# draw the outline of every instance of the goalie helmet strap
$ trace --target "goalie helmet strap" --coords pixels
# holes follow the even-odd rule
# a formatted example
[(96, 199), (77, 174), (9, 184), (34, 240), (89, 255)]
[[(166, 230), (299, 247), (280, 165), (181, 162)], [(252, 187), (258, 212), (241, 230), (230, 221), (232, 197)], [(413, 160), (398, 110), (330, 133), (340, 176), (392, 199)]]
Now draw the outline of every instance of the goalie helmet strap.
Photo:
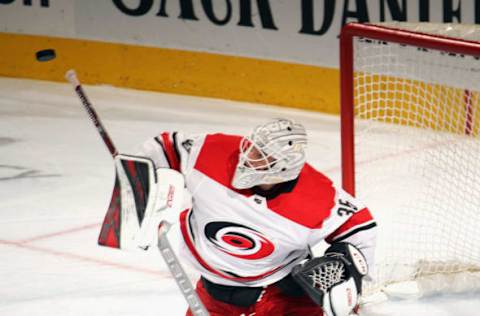
[(298, 181), (298, 178), (282, 183), (277, 184), (272, 188), (268, 190), (264, 190), (258, 186), (253, 187), (251, 190), (256, 194), (260, 196), (264, 197), (268, 200), (274, 199), (278, 196), (283, 193), (288, 193), (292, 191)]

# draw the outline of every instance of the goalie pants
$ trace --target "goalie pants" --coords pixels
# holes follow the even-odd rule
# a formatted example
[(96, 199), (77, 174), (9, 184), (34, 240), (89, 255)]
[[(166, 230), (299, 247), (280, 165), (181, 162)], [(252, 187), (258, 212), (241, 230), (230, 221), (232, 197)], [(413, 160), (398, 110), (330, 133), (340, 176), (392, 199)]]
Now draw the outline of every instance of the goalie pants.
[[(296, 315), (305, 316), (324, 316), (322, 309), (311, 300), (307, 295), (297, 296), (292, 296), (288, 295), (277, 286), (273, 285), (264, 288), (257, 301), (252, 305), (248, 307), (242, 307), (220, 301), (211, 296), (207, 291), (203, 282), (200, 280), (197, 284), (196, 291), (211, 316), (223, 316), (227, 315), (236, 316), (269, 316), (273, 315), (284, 316), (292, 316)], [(185, 315), (189, 316), (193, 315), (189, 309)]]

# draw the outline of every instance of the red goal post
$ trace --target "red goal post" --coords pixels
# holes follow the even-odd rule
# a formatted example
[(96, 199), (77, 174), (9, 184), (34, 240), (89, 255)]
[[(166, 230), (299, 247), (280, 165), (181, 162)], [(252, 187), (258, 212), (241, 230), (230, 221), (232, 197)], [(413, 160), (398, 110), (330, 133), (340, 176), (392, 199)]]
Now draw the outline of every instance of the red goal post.
[(366, 283), (366, 293), (391, 292), (395, 285), (416, 282), (415, 288), (421, 293), (460, 291), (480, 288), (480, 230), (473, 223), (480, 223), (478, 208), (480, 197), (480, 96), (480, 26), (470, 26), (423, 23), (413, 24), (396, 23), (377, 25), (351, 23), (343, 28), (340, 37), (342, 184), (345, 190), (361, 199), (369, 206), (379, 225), (374, 275), (375, 281)]
[(432, 49), (460, 54), (466, 54), (480, 57), (480, 43), (472, 41), (449, 37), (409, 31), (385, 26), (355, 23), (351, 23), (343, 26), (340, 36), (340, 75), (341, 93), (340, 97), (341, 105), (341, 128), (342, 150), (342, 184), (344, 189), (351, 194), (355, 194), (355, 181), (354, 136), (354, 85), (353, 76), (354, 72), (353, 39), (356, 37), (362, 37), (382, 41), (387, 41), (402, 44), (415, 46), (427, 49)]

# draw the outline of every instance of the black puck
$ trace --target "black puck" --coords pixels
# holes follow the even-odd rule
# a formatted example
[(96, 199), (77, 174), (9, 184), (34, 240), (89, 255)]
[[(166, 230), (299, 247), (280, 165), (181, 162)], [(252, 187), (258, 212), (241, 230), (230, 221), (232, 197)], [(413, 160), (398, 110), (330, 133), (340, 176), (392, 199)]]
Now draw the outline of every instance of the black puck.
[(54, 50), (52, 49), (45, 49), (36, 52), (36, 59), (41, 62), (49, 61), (55, 58), (56, 56), (56, 54)]

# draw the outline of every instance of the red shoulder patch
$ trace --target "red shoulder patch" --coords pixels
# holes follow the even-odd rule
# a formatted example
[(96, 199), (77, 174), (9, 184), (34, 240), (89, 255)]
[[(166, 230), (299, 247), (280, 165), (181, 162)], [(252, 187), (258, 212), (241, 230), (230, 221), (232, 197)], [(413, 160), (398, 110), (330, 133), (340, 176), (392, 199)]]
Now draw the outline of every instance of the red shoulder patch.
[(232, 187), (231, 183), (239, 157), (239, 145), (241, 140), (241, 136), (220, 134), (212, 134), (206, 136), (204, 143), (196, 160), (194, 168), (201, 172), (210, 178), (228, 188), (237, 192), (243, 192)]
[(312, 229), (321, 227), (325, 219), (330, 215), (331, 211), (335, 204), (335, 189), (331, 180), (308, 164), (305, 165), (301, 172), (296, 185), (292, 191), (288, 193), (284, 193), (273, 199), (267, 201), (268, 208), (278, 214), (299, 224)]

